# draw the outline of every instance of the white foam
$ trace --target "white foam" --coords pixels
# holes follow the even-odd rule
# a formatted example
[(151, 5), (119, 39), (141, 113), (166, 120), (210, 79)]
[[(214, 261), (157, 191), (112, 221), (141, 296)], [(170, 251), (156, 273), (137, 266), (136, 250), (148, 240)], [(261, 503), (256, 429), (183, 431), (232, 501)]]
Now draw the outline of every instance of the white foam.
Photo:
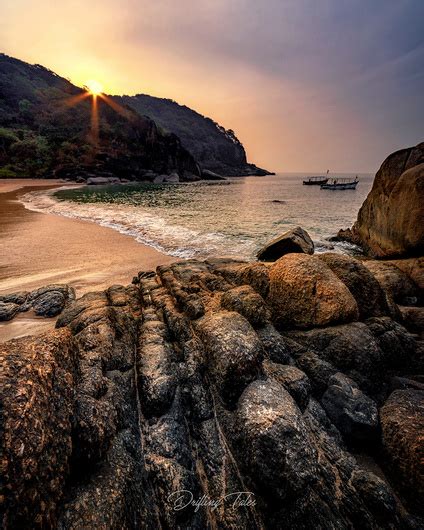
[[(171, 224), (156, 214), (152, 214), (144, 210), (139, 206), (125, 204), (91, 203), (82, 203), (57, 199), (54, 195), (59, 189), (52, 190), (34, 191), (21, 196), (20, 200), (27, 209), (96, 223), (102, 226), (113, 229), (125, 235), (133, 237), (137, 241), (152, 247), (161, 252), (180, 258), (205, 257), (225, 251), (227, 238), (222, 234), (216, 233), (203, 233), (179, 225)], [(240, 248), (235, 250), (238, 255), (244, 251), (242, 243)], [(61, 190), (70, 188), (65, 186)]]

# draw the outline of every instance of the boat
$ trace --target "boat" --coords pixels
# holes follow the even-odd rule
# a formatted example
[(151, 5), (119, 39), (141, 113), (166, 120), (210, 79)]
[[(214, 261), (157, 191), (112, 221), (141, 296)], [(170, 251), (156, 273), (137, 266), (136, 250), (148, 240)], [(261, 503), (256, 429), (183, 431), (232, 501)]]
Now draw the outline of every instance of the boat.
[(319, 189), (330, 190), (355, 190), (359, 180), (357, 175), (353, 181), (351, 178), (331, 178), (328, 182), (321, 185)]
[(329, 170), (327, 170), (326, 176), (313, 176), (306, 178), (308, 179), (303, 180), (303, 185), (322, 185), (327, 183), (328, 182), (328, 178)]

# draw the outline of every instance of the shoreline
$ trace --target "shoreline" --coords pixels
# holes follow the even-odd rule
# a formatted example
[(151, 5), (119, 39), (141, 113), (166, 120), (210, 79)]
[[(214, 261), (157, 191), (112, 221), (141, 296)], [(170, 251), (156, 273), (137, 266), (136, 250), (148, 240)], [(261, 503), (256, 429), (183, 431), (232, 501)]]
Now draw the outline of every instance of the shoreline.
[[(24, 290), (29, 291), (53, 283), (66, 283), (74, 288), (78, 297), (89, 291), (103, 290), (112, 284), (128, 285), (140, 270), (155, 270), (157, 266), (177, 261), (175, 257), (167, 255), (137, 241), (131, 237), (95, 223), (28, 210), (19, 200), (20, 195), (39, 189), (50, 189), (66, 185), (64, 182), (43, 180), (37, 181), (20, 179), (16, 182), (0, 180), (0, 293), (5, 294)], [(35, 318), (25, 312), (20, 318), (10, 322), (0, 323), (0, 341), (37, 332), (46, 329), (45, 319)]]

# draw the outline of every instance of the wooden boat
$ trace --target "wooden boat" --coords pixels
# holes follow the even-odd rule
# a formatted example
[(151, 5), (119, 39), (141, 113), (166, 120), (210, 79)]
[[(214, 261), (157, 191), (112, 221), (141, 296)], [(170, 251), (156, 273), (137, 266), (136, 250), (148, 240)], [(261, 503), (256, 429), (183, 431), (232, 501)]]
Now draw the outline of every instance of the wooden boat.
[(327, 170), (326, 176), (313, 176), (303, 180), (303, 185), (322, 185), (327, 183), (329, 170)]
[(353, 181), (351, 178), (334, 178), (329, 180), (329, 182), (325, 183), (320, 186), (320, 189), (329, 190), (355, 190), (359, 180), (357, 175)]

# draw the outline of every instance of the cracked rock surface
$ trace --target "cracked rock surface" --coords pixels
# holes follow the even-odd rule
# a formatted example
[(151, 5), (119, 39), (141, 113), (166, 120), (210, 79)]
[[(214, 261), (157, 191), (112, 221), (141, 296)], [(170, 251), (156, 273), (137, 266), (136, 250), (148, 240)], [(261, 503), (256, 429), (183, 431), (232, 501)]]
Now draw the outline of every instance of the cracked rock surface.
[[(416, 494), (423, 491), (422, 427), (424, 420), (424, 394), (421, 374), (423, 350), (419, 335), (405, 328), (400, 312), (394, 313), (371, 273), (352, 261), (288, 254), (271, 266), (226, 259), (180, 262), (138, 275), (131, 286), (112, 286), (104, 292), (90, 293), (69, 303), (58, 318), (55, 331), (39, 336), (14, 340), (1, 345), (4, 437), (2, 463), (4, 486), (1, 508), (3, 528), (117, 529), (162, 528), (206, 529), (307, 528), (423, 528), (423, 512)], [(363, 277), (369, 290), (378, 293), (378, 305), (360, 304), (359, 280)], [(307, 281), (300, 280), (309, 271)]]

